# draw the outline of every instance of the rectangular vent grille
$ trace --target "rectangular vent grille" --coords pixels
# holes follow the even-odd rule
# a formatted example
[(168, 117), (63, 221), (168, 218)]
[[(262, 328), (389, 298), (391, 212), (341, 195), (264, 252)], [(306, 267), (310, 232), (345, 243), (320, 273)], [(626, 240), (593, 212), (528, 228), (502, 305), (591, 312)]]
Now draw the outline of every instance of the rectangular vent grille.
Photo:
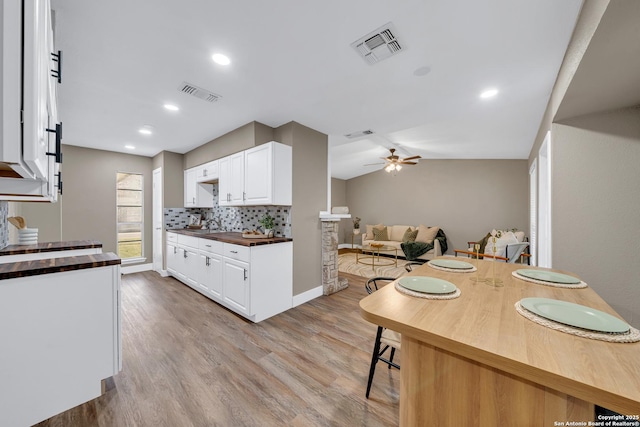
[(185, 82), (184, 81), (178, 89), (182, 92), (186, 94), (194, 96), (205, 101), (213, 103), (219, 100), (222, 96), (201, 88), (192, 84)]
[(366, 130), (347, 134), (344, 136), (350, 139), (356, 138), (368, 135), (374, 134), (374, 131), (370, 130)]
[(396, 36), (396, 31), (393, 24), (390, 22), (350, 44), (364, 60), (369, 64), (373, 64), (390, 57), (404, 50), (404, 45), (399, 42)]

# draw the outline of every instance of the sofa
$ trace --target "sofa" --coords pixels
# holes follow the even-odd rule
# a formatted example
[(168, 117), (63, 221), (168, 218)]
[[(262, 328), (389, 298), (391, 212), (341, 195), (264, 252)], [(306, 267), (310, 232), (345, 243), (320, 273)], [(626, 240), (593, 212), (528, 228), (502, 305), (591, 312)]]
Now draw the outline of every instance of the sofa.
[[(433, 248), (413, 259), (425, 261), (430, 260), (442, 255), (447, 249), (446, 234), (438, 227), (427, 227), (421, 224), (417, 227), (408, 225), (389, 225), (377, 224), (375, 225), (366, 225), (365, 229), (362, 233), (362, 247), (365, 251), (371, 243), (377, 244), (381, 244), (397, 248), (398, 252), (398, 257), (407, 258), (402, 249), (403, 239), (408, 229), (414, 233), (418, 232), (414, 240), (418, 242), (433, 243)], [(386, 228), (387, 240), (376, 240), (373, 229), (380, 230)]]

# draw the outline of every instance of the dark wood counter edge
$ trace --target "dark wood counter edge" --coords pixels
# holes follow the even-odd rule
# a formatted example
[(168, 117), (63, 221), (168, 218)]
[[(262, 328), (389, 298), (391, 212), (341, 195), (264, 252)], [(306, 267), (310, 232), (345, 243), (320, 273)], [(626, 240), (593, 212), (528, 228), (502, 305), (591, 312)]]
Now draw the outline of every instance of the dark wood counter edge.
[(288, 242), (292, 242), (293, 238), (280, 237), (261, 239), (251, 239), (242, 237), (242, 232), (232, 232), (210, 233), (197, 232), (181, 229), (168, 229), (165, 231), (211, 240), (222, 241), (220, 242), (246, 246), (255, 246)]
[(0, 264), (0, 280), (61, 272), (100, 267), (122, 264), (120, 259), (115, 253), (101, 253), (86, 255), (45, 259), (25, 261), (10, 263)]
[(89, 249), (90, 248), (102, 248), (102, 244), (100, 241), (92, 240), (77, 240), (75, 241), (45, 242), (34, 245), (10, 245), (0, 250), (0, 256), (24, 254), (49, 252), (69, 250)]
[(429, 346), (435, 347), (456, 355), (491, 367), (532, 382), (583, 400), (606, 407), (612, 410), (630, 414), (637, 410), (637, 404), (634, 400), (575, 380), (569, 377), (559, 375), (529, 364), (509, 358), (436, 334), (420, 329), (368, 311), (363, 305), (363, 301), (373, 295), (369, 295), (359, 301), (361, 317), (374, 325), (379, 325), (406, 335)]

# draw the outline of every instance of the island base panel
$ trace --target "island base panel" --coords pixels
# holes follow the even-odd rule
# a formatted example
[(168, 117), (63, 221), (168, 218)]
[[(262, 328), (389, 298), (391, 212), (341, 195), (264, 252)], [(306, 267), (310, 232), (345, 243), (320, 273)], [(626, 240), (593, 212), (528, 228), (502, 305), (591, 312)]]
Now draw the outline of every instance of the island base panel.
[(435, 425), (517, 426), (553, 426), (555, 422), (578, 421), (594, 421), (594, 405), (585, 401), (567, 395), (438, 348), (403, 335), (401, 358), (400, 426)]

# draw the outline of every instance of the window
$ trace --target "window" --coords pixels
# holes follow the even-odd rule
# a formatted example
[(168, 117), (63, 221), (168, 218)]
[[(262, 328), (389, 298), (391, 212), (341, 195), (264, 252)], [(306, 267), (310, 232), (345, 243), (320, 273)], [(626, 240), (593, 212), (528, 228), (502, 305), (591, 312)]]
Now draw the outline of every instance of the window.
[(117, 173), (117, 186), (116, 190), (117, 194), (116, 200), (117, 204), (117, 236), (118, 254), (121, 259), (139, 258), (143, 256), (142, 236), (143, 222), (143, 178), (142, 174), (127, 173)]

